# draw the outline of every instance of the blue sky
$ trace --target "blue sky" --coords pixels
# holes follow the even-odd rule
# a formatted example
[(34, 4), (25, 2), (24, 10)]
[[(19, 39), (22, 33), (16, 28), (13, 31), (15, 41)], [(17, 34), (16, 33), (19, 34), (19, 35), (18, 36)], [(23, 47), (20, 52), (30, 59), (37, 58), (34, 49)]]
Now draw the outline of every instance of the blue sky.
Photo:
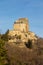
[(13, 29), (13, 25), (14, 21), (20, 18), (25, 17), (29, 19), (29, 21), (30, 31), (34, 32), (36, 34), (41, 37), (43, 37), (43, 0), (0, 0), (0, 33), (4, 33), (8, 30), (6, 29), (11, 29), (9, 30)]

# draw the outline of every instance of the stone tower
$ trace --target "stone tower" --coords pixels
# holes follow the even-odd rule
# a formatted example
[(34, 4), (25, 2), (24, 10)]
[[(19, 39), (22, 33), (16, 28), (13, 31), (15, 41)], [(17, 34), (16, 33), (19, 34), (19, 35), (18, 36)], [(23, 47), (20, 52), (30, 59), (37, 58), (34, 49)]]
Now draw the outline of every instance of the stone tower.
[(28, 25), (28, 19), (26, 18), (21, 18), (15, 21), (17, 22), (14, 22), (14, 30), (25, 32), (28, 32), (28, 28), (29, 30)]

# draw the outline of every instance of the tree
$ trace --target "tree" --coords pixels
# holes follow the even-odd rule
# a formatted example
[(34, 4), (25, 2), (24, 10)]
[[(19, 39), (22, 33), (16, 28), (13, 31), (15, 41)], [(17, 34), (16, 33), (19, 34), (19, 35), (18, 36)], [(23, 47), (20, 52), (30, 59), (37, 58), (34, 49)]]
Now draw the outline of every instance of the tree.
[(8, 63), (6, 51), (4, 47), (5, 43), (5, 41), (1, 39), (0, 40), (0, 65), (8, 65)]
[(28, 40), (28, 42), (25, 42), (26, 47), (31, 49), (32, 47), (32, 40)]
[(2, 34), (1, 39), (5, 40), (3, 41), (8, 41), (8, 36), (9, 30), (7, 30), (5, 34)]

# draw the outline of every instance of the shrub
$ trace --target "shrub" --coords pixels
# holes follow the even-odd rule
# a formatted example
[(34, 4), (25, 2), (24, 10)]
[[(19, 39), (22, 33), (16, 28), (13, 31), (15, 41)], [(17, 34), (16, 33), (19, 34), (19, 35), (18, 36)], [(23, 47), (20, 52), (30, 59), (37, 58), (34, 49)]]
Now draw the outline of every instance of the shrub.
[(25, 42), (26, 47), (31, 49), (32, 47), (32, 40), (28, 40), (28, 42)]

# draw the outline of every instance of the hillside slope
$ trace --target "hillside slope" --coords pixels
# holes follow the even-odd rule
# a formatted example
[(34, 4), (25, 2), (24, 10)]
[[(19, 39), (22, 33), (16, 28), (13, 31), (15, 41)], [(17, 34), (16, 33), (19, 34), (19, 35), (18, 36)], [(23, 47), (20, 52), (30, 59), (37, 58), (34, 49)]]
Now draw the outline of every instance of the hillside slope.
[(18, 47), (17, 45), (13, 45), (13, 42), (12, 44), (6, 43), (6, 45), (5, 45), (7, 50), (8, 60), (9, 58), (10, 65), (43, 65), (43, 39), (42, 38), (38, 38), (37, 43), (35, 41), (34, 46), (36, 46), (36, 49), (35, 47), (31, 49), (27, 48), (26, 46), (22, 48)]

